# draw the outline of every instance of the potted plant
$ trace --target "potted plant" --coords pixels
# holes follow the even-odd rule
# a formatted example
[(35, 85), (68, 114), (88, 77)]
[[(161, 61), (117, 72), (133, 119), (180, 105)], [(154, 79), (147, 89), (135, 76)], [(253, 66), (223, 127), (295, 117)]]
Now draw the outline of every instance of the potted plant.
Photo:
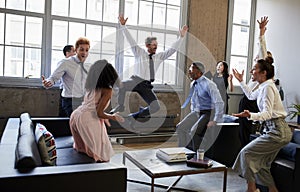
[(289, 111), (288, 116), (290, 116), (290, 119), (292, 119), (297, 116), (297, 123), (300, 124), (300, 104), (293, 104), (289, 107), (287, 108), (293, 109)]

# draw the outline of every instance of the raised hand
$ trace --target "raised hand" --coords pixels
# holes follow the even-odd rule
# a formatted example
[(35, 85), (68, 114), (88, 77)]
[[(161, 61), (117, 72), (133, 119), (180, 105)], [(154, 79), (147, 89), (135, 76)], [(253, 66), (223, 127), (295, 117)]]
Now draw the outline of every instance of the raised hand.
[(243, 81), (244, 70), (242, 70), (242, 73), (240, 73), (235, 69), (232, 70), (233, 74), (238, 81), (241, 82)]
[(122, 25), (125, 25), (128, 19), (127, 17), (126, 20), (122, 14), (120, 14), (118, 18), (119, 19), (119, 23)]
[(188, 26), (186, 25), (184, 25), (179, 32), (180, 32), (180, 36), (183, 37), (185, 36), (188, 30)]
[(42, 79), (43, 86), (47, 88), (54, 86), (53, 85), (51, 81), (48, 81), (44, 78), (46, 77), (42, 75), (41, 77)]
[(260, 22), (258, 19), (257, 21), (259, 25), (260, 30), (260, 34), (261, 36), (265, 34), (265, 31), (268, 29), (266, 27), (269, 21), (268, 18), (268, 16), (263, 16), (265, 17), (261, 17)]

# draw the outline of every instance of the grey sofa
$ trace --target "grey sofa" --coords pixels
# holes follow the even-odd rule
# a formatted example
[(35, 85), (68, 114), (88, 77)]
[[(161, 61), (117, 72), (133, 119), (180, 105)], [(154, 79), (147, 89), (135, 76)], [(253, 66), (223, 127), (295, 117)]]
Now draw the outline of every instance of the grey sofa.
[[(0, 146), (0, 192), (13, 191), (76, 191), (126, 191), (127, 185), (127, 169), (121, 164), (115, 164), (111, 162), (105, 163), (95, 163), (93, 159), (84, 154), (76, 152), (72, 147), (73, 141), (69, 127), (69, 118), (30, 118), (29, 114), (24, 113), (20, 118), (9, 118), (2, 136)], [(55, 166), (47, 166), (41, 162), (41, 155), (35, 139), (34, 129), (37, 123), (43, 124), (54, 137), (56, 145), (56, 153), (57, 157)]]

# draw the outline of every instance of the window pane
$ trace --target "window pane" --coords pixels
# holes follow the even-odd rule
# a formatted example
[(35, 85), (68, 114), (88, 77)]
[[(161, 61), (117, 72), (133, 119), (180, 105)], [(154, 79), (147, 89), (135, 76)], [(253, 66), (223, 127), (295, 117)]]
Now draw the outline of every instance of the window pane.
[(70, 17), (85, 19), (86, 2), (85, 0), (70, 0)]
[(103, 21), (107, 22), (111, 22), (116, 23), (118, 22), (119, 10), (119, 0), (104, 0), (104, 6), (103, 13), (104, 11), (103, 17)]
[(52, 15), (67, 16), (68, 16), (69, 2), (69, 0), (52, 0)]
[(172, 27), (170, 28), (175, 28), (173, 29), (169, 29), (172, 30), (178, 30), (179, 26), (180, 16), (180, 7), (172, 6), (168, 6), (167, 9), (167, 28)]
[(170, 4), (180, 6), (181, 4), (180, 0), (168, 0), (167, 3)]
[(81, 23), (76, 23), (70, 22), (69, 25), (69, 43), (75, 45), (76, 42), (79, 37), (84, 37), (85, 35), (85, 24)]
[(27, 5), (26, 10), (28, 11), (42, 13), (44, 13), (44, 6), (45, 0), (27, 0), (26, 7)]
[(138, 33), (138, 37), (137, 44), (141, 46), (141, 47), (145, 47), (145, 39), (150, 36), (154, 36), (150, 33), (152, 32), (139, 30)]
[(103, 31), (102, 48), (102, 53), (107, 53), (114, 54), (115, 52), (116, 36), (116, 28), (112, 27), (103, 27)]
[[(68, 22), (64, 21), (61, 21), (53, 20), (52, 37), (52, 49), (61, 49), (67, 44), (68, 36)], [(74, 42), (70, 43), (72, 44), (73, 43), (74, 45)]]
[(0, 44), (3, 44), (4, 42), (4, 14), (2, 13), (0, 13)]
[(134, 67), (135, 61), (134, 57), (124, 56), (124, 60), (123, 71), (120, 75), (120, 78), (123, 80), (128, 79), (130, 78), (133, 73), (134, 75)]
[(0, 8), (5, 8), (5, 0), (0, 0)]
[(165, 27), (165, 25), (166, 7), (165, 5), (155, 3), (154, 5), (153, 16), (153, 27), (157, 28), (161, 28), (164, 29)]
[(4, 76), (18, 77), (22, 77), (23, 67), (23, 48), (19, 47), (6, 47), (5, 52), (5, 67)]
[[(232, 69), (236, 69), (241, 73), (244, 69), (244, 73), (243, 80), (246, 81), (246, 77), (248, 72), (247, 71), (247, 57), (241, 57), (231, 56), (230, 61), (230, 71), (232, 71)], [(233, 78), (233, 82), (234, 86), (238, 86), (239, 84), (239, 82), (235, 79), (237, 78)]]
[(136, 0), (126, 0), (125, 3), (125, 14), (124, 16), (129, 18), (127, 22), (127, 24), (132, 25), (137, 25), (138, 13), (138, 1)]
[(25, 62), (24, 77), (40, 78), (41, 76), (41, 64), (40, 66), (41, 60), (41, 49), (37, 49), (27, 48), (25, 50)]
[(87, 7), (87, 19), (102, 21), (102, 4), (103, 6), (102, 0), (88, 0), (87, 3), (88, 4)]
[(24, 16), (20, 16), (7, 14), (6, 19), (6, 28), (5, 26), (6, 34), (6, 44), (11, 45), (23, 45), (24, 39)]
[(152, 23), (152, 4), (153, 3), (149, 2), (140, 1), (139, 16), (139, 24), (145, 25), (148, 24), (148, 25)]
[(41, 47), (42, 41), (42, 18), (28, 17), (26, 19), (26, 37), (25, 44), (26, 46), (37, 47)]
[[(176, 81), (176, 61), (174, 60), (166, 60), (164, 63), (164, 76), (163, 74), (164, 82), (162, 83), (166, 83), (170, 85), (171, 83), (171, 85), (175, 85)], [(175, 53), (174, 55), (176, 55)]]
[(62, 50), (60, 51), (52, 50), (52, 54), (51, 65), (51, 75), (56, 68), (57, 68), (58, 62), (62, 60), (62, 59), (66, 57), (63, 55), (63, 51)]
[(152, 33), (152, 36), (156, 37), (157, 39), (158, 46), (157, 47), (156, 53), (161, 52), (163, 52), (165, 50), (164, 43), (165, 45), (165, 40), (164, 33), (154, 33), (156, 32)]
[(108, 61), (108, 63), (112, 64), (115, 68), (115, 55), (111, 55), (103, 54), (101, 58), (102, 59), (104, 59)]
[(3, 61), (3, 49), (4, 51), (3, 46), (0, 46), (0, 76), (3, 76), (3, 66), (4, 68)]
[[(170, 48), (171, 47), (173, 43), (177, 41), (178, 37), (177, 35), (170, 34), (166, 34), (166, 39), (165, 50)], [(168, 58), (169, 59), (174, 59), (174, 60), (176, 59), (176, 55), (178, 54), (174, 53), (173, 55)]]
[(248, 54), (249, 35), (249, 29), (248, 27), (238, 26), (234, 25), (232, 31), (232, 40), (231, 55), (238, 55), (247, 56)]
[(247, 0), (235, 0), (234, 3), (233, 23), (237, 24), (250, 25), (251, 7), (251, 1)]
[(8, 0), (6, 1), (7, 5), (6, 3), (6, 8), (20, 10), (25, 10), (25, 0)]
[(86, 32), (86, 36), (89, 38), (91, 46), (90, 48), (90, 52), (95, 52), (100, 54), (101, 44), (101, 26), (93, 25), (87, 25), (86, 28), (87, 26)]

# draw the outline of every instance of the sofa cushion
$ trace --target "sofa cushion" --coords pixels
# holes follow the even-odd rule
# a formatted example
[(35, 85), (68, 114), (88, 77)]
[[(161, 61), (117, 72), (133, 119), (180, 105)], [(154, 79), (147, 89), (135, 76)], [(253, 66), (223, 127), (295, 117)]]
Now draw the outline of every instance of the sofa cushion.
[(280, 150), (278, 155), (283, 158), (285, 158), (292, 161), (295, 161), (296, 149), (296, 148), (300, 148), (300, 144), (298, 144), (290, 142), (291, 143), (289, 143), (286, 145)]
[(300, 144), (300, 130), (294, 130), (292, 140), (294, 143)]
[(37, 142), (41, 158), (43, 165), (56, 165), (56, 160), (57, 158), (55, 141), (53, 135), (48, 131), (47, 130), (45, 126), (37, 122), (35, 132), (36, 142)]
[(65, 136), (61, 137), (56, 137), (55, 139), (56, 145), (56, 149), (65, 148), (72, 148), (73, 146), (74, 141), (72, 136)]
[(82, 164), (91, 163), (95, 163), (95, 160), (92, 158), (83, 153), (77, 152), (75, 149), (71, 148), (59, 148), (61, 149), (57, 149), (57, 156), (58, 156), (57, 160), (57, 164), (58, 166), (67, 165)]

